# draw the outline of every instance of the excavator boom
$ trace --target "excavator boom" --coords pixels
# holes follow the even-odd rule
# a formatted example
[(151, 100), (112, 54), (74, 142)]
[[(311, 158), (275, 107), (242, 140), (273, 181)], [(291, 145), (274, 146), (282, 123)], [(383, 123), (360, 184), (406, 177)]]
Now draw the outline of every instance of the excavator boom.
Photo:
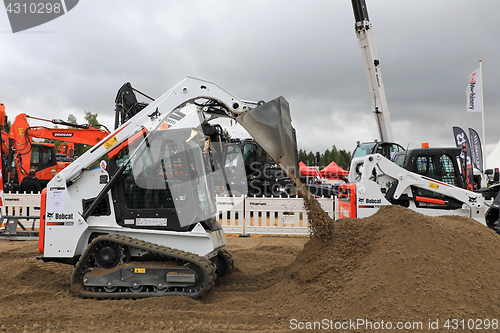
[[(94, 145), (109, 134), (108, 130), (94, 128), (87, 124), (83, 125), (78, 125), (65, 122), (61, 120), (48, 120), (30, 116), (24, 113), (16, 116), (10, 128), (10, 133), (2, 132), (3, 144), (3, 152), (13, 160), (4, 166), (10, 171), (6, 173), (7, 177), (3, 181), (7, 183), (6, 188), (12, 191), (19, 190), (18, 186), (31, 169), (34, 169), (43, 187), (52, 176), (51, 169), (55, 169), (59, 171), (65, 168), (74, 157), (74, 144)], [(48, 122), (58, 125), (72, 126), (72, 128), (50, 128), (42, 126), (30, 126), (28, 122), (29, 118)], [(63, 141), (56, 153), (54, 144), (48, 143), (34, 142), (33, 138), (49, 139), (54, 140)], [(62, 160), (55, 156), (58, 153), (64, 153), (66, 158)]]
[(95, 145), (98, 143), (110, 133), (104, 130), (90, 127), (86, 129), (76, 128), (68, 128), (64, 129), (54, 128), (50, 128), (39, 126), (33, 126), (35, 127), (30, 127), (26, 130), (26, 134), (31, 137), (50, 139), (56, 140), (87, 145)]

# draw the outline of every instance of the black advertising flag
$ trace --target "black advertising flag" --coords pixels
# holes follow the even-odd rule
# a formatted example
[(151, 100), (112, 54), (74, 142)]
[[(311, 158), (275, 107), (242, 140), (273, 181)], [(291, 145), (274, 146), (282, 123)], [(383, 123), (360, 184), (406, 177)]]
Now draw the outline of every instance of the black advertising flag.
[(470, 128), (469, 129), (469, 133), (471, 152), (472, 160), (474, 165), (481, 173), (484, 171), (483, 160), (482, 148), (480, 138), (478, 134), (474, 129)]
[(462, 161), (462, 166), (464, 174), (464, 178), (466, 185), (466, 189), (472, 191), (474, 190), (473, 168), (472, 164), (471, 151), (468, 138), (465, 132), (459, 127), (453, 127), (453, 131), (454, 137), (457, 147), (462, 148), (462, 152), (460, 156)]

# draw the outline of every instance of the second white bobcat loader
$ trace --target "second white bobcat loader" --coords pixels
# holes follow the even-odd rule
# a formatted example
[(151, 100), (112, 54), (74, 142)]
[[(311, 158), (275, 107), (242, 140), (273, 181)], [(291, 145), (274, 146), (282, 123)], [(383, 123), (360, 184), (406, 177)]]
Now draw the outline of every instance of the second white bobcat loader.
[(417, 156), (412, 161), (415, 165), (416, 172), (408, 171), (380, 154), (376, 154), (355, 158), (351, 162), (350, 172), (347, 184), (341, 184), (338, 191), (339, 205), (339, 217), (366, 217), (372, 215), (383, 205), (397, 204), (406, 207), (426, 215), (434, 216), (445, 215), (459, 215), (473, 218), (486, 226), (485, 216), (487, 207), (481, 194), (470, 191), (457, 186), (460, 173), (453, 167), (452, 156), (442, 151), (442, 154)]
[(71, 282), (72, 289), (84, 297), (97, 298), (131, 298), (172, 295), (183, 295), (195, 298), (203, 296), (214, 284), (215, 277), (230, 273), (233, 265), (232, 257), (223, 248), (226, 244), (223, 231), (216, 216), (214, 189), (219, 182), (225, 183), (224, 161), (217, 161), (214, 157), (222, 138), (222, 131), (208, 123), (220, 117), (230, 118), (241, 124), (279, 165), (294, 176), (298, 174), (295, 140), (287, 101), (281, 97), (267, 103), (259, 103), (253, 108), (212, 82), (188, 77), (132, 117), (103, 140), (54, 177), (42, 194), (39, 251), (44, 255), (39, 259), (76, 265)]

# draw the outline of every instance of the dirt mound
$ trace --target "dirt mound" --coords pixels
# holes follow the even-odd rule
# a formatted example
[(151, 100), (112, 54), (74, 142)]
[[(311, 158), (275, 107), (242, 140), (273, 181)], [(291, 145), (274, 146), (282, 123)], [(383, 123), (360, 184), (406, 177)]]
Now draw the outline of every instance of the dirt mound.
[[(399, 206), (384, 206), (375, 215), (362, 219), (342, 219), (335, 222), (329, 237), (312, 237), (298, 256), (284, 271), (285, 279), (298, 283), (302, 291), (298, 297), (308, 302), (322, 302), (313, 294), (318, 293), (331, 301), (334, 307), (325, 307), (332, 316), (342, 319), (354, 319), (362, 316), (375, 320), (423, 320), (427, 324), (428, 320), (455, 318), (462, 319), (497, 318), (500, 311), (500, 252), (500, 236), (473, 219), (455, 216), (429, 217)], [(302, 315), (309, 317), (306, 310)]]

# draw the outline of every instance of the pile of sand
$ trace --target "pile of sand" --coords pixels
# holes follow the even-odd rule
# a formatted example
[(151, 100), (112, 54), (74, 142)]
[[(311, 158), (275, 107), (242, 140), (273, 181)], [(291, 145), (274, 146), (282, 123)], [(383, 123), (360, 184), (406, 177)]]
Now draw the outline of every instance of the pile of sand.
[[(384, 206), (372, 217), (360, 219), (341, 219), (331, 223), (335, 227), (323, 228), (324, 216), (319, 225), (319, 233), (308, 241), (300, 254), (284, 271), (285, 287), (280, 292), (280, 297), (288, 298), (292, 292), (297, 304), (314, 302), (316, 311), (322, 308), (331, 319), (355, 319), (360, 317), (373, 319), (398, 320), (428, 320), (451, 318), (465, 319), (488, 318), (498, 318), (500, 313), (500, 236), (471, 218), (452, 216), (435, 217), (425, 216), (400, 206)], [(304, 318), (318, 319), (318, 314), (303, 308), (300, 313)]]

